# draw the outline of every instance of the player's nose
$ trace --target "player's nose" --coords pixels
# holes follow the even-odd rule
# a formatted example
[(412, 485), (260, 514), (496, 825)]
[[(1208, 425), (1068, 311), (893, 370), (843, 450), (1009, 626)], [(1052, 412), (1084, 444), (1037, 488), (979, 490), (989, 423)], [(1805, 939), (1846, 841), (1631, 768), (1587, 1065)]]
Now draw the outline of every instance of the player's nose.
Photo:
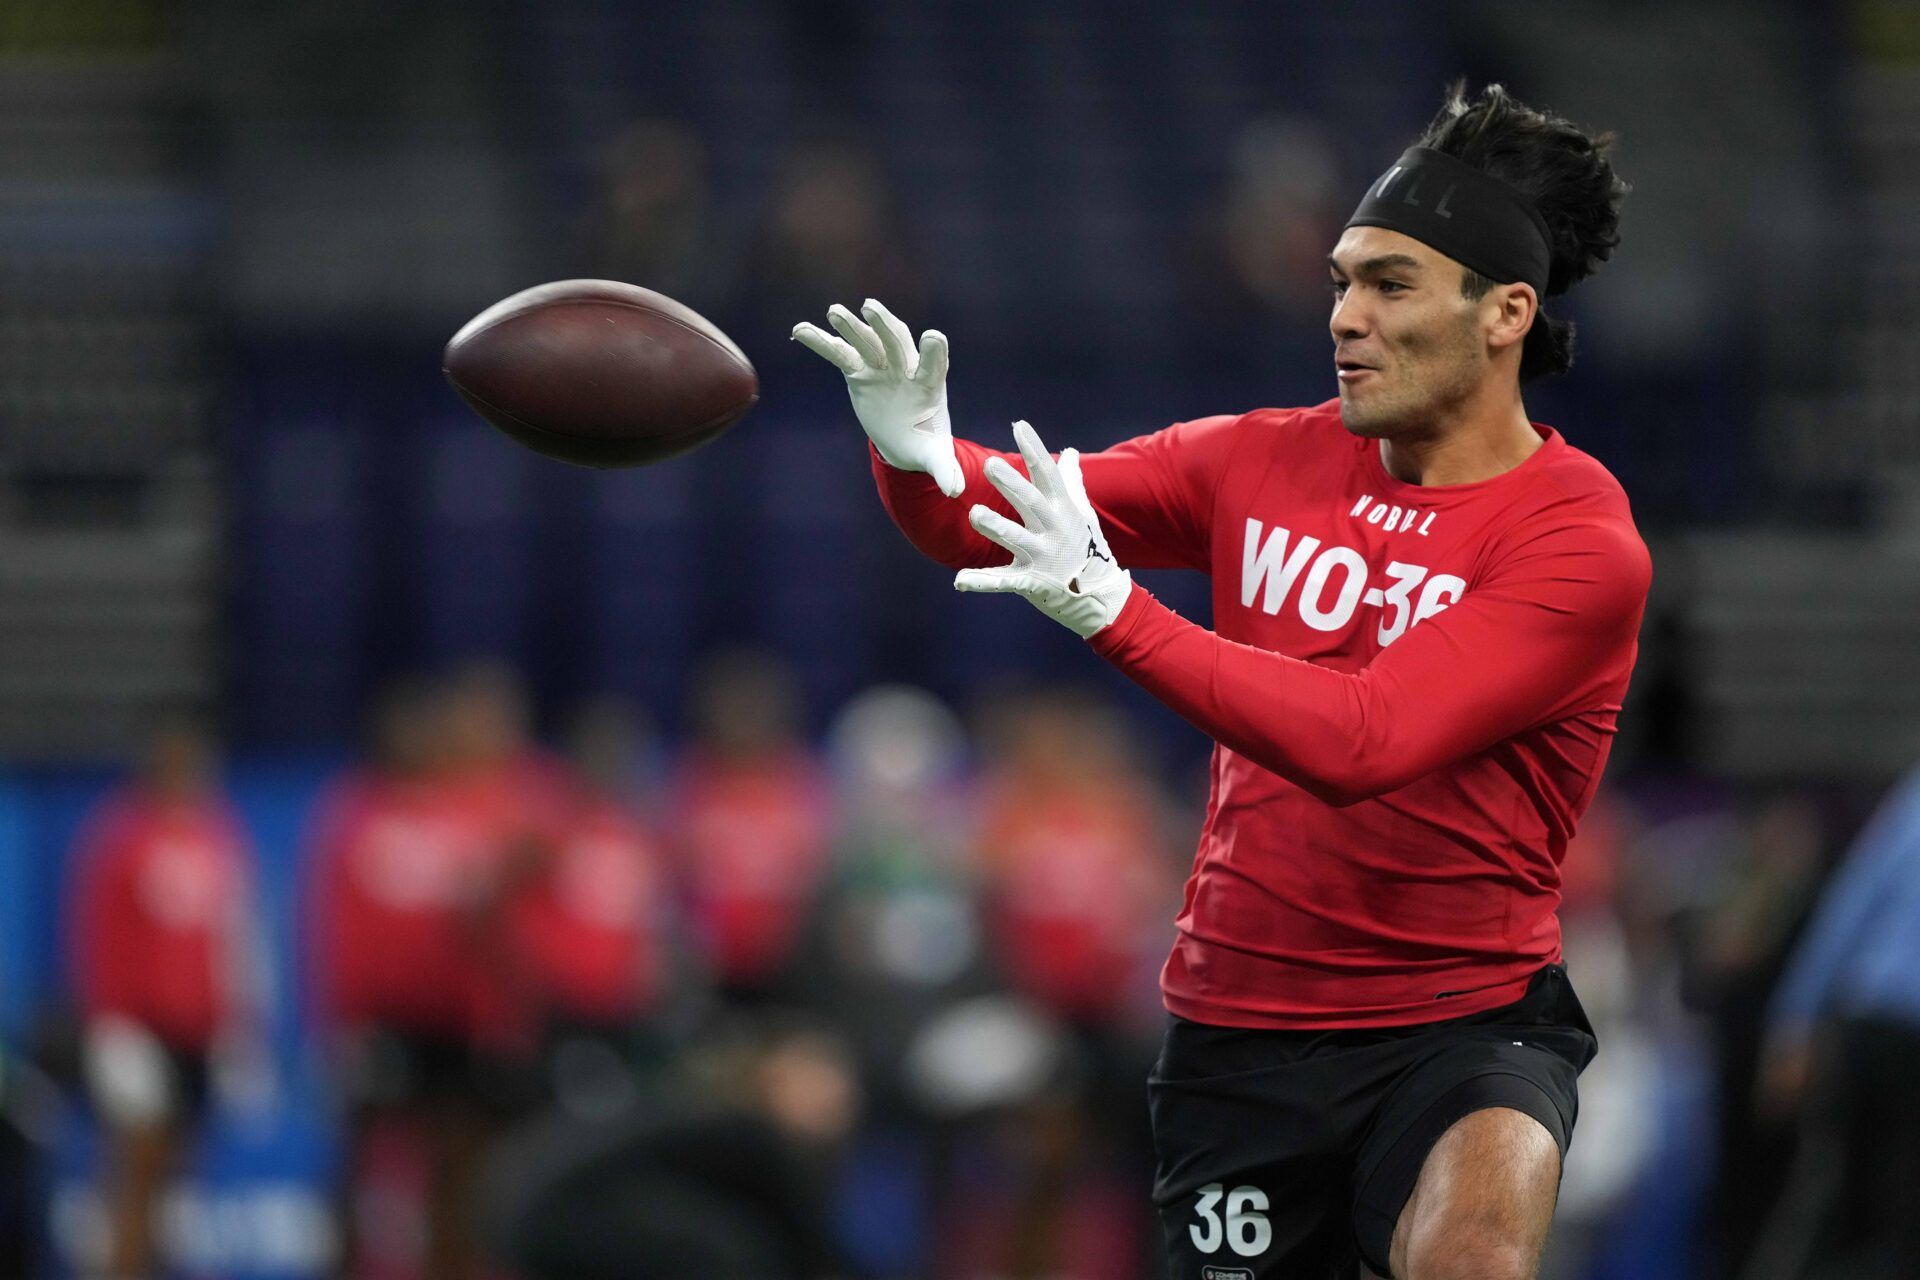
[(1336, 343), (1364, 336), (1369, 330), (1369, 324), (1364, 313), (1364, 308), (1355, 300), (1355, 290), (1348, 290), (1335, 301), (1329, 324), (1330, 332)]

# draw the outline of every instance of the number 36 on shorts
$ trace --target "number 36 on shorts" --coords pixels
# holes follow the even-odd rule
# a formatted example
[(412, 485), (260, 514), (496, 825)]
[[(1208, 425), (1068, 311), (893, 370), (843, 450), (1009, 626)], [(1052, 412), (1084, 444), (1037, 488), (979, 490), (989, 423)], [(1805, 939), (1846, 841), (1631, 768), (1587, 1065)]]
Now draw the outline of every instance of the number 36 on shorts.
[(1272, 1227), (1264, 1212), (1270, 1207), (1266, 1193), (1250, 1185), (1238, 1186), (1227, 1192), (1220, 1182), (1200, 1187), (1195, 1210), (1197, 1221), (1188, 1228), (1195, 1248), (1204, 1254), (1215, 1254), (1224, 1244), (1233, 1254), (1243, 1257), (1254, 1257), (1266, 1251), (1272, 1240)]

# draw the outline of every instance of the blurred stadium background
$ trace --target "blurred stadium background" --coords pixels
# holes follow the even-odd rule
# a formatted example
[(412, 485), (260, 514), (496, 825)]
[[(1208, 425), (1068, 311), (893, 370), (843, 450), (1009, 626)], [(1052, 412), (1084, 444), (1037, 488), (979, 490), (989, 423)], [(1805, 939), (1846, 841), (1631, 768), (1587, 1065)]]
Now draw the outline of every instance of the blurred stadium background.
[[(110, 1276), (117, 1163), (83, 1083), (88, 966), (103, 963), (84, 884), (108, 797), (136, 762), (239, 815), (220, 904), (249, 904), (249, 998), (216, 992), (215, 1019), (253, 1035), (245, 1071), (222, 1060), (159, 1216), (169, 1274), (231, 1277), (649, 1275), (1118, 1279), (1154, 1276), (1139, 1131), (1157, 1008), (1153, 984), (1204, 796), (1204, 742), (1019, 602), (962, 598), (887, 523), (838, 377), (786, 340), (792, 323), (872, 295), (953, 339), (956, 430), (998, 444), (1016, 416), (1083, 450), (1201, 414), (1329, 398), (1323, 256), (1361, 188), (1463, 74), (1620, 135), (1618, 167), (1634, 185), (1616, 261), (1568, 300), (1582, 331), (1578, 368), (1528, 403), (1623, 479), (1658, 566), (1639, 666), (1608, 784), (1568, 861), (1567, 952), (1600, 1036), (1546, 1274), (1563, 1278), (1918, 1274), (1856, 1221), (1808, 1234), (1793, 1168), (1850, 1139), (1819, 1108), (1845, 1067), (1763, 1058), (1770, 1001), (1863, 822), (1920, 755), (1920, 16), (1912, 0), (1291, 4), (446, 0), (0, 0), (0, 1115), (0, 1272)], [(608, 925), (633, 980), (598, 1005), (593, 1037), (517, 986), (486, 1036), (462, 1022), (458, 1084), (386, 1086), (339, 994), (382, 950), (337, 931), (341, 811), (395, 781), (482, 793), (492, 818), (455, 915), (506, 946), (514, 859), (584, 778), (628, 826), (585, 895), (637, 906)], [(473, 312), (524, 285), (567, 276), (619, 277), (685, 300), (731, 332), (762, 373), (761, 407), (705, 451), (646, 471), (592, 475), (521, 452), (469, 415), (439, 377), (440, 344)], [(1920, 827), (1909, 807), (1875, 829), (1900, 851), (1876, 900), (1920, 898)], [(1855, 1108), (1918, 1163), (1912, 1092), (1882, 1087)], [(1149, 574), (1164, 599), (1204, 621), (1203, 583)], [(1058, 778), (1059, 811), (1015, 823), (1032, 778)], [(1090, 822), (1087, 798), (1121, 791), (1133, 807), (1124, 830)], [(1920, 970), (1907, 965), (1875, 990), (1920, 1011)], [(210, 791), (193, 781), (204, 746), (222, 758)], [(447, 1149), (472, 1185), (434, 1173)]]

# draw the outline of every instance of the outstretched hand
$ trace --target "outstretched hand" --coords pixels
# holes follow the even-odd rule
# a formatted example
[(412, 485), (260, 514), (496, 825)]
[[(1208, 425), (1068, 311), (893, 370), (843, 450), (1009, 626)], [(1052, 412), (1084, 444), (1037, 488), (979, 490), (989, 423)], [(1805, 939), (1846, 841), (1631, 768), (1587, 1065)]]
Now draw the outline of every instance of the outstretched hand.
[(960, 497), (966, 484), (954, 450), (945, 386), (949, 355), (946, 337), (937, 330), (923, 331), (917, 349), (908, 327), (877, 301), (869, 298), (862, 307), (863, 320), (839, 303), (828, 308), (828, 320), (837, 337), (808, 322), (795, 325), (791, 337), (834, 365), (845, 375), (856, 416), (884, 461), (898, 469), (928, 473), (947, 497)]
[(974, 505), (968, 516), (974, 530), (1014, 554), (1011, 564), (997, 568), (960, 570), (955, 579), (956, 590), (972, 592), (1007, 592), (1021, 595), (1040, 610), (1086, 639), (1113, 622), (1133, 590), (1129, 573), (1117, 565), (1086, 493), (1077, 450), (1065, 450), (1056, 464), (1029, 423), (1020, 420), (1012, 428), (1028, 473), (1025, 477), (999, 456), (988, 460), (985, 475), (1020, 515), (1018, 524), (983, 505)]

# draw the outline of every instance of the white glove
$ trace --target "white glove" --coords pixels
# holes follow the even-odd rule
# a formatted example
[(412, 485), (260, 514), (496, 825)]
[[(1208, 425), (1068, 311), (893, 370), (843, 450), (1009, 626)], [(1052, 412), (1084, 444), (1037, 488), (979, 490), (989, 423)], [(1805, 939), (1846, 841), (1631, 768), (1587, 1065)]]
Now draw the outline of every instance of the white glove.
[(1049, 616), (1086, 639), (1114, 621), (1133, 590), (1129, 572), (1117, 566), (1086, 493), (1077, 450), (1065, 449), (1056, 465), (1028, 422), (1018, 421), (1012, 427), (1031, 481), (998, 456), (988, 460), (984, 474), (1020, 514), (1024, 527), (979, 504), (972, 507), (968, 519), (975, 530), (1015, 555), (1012, 564), (1000, 568), (963, 570), (954, 578), (956, 590), (979, 592), (1010, 592), (1022, 595)]
[(857, 418), (884, 461), (897, 469), (929, 473), (946, 497), (960, 497), (965, 480), (954, 450), (945, 387), (949, 358), (946, 336), (935, 330), (923, 331), (917, 353), (909, 329), (878, 302), (869, 298), (862, 307), (867, 324), (839, 303), (829, 307), (828, 320), (842, 337), (836, 338), (808, 322), (794, 326), (792, 337), (843, 371)]

